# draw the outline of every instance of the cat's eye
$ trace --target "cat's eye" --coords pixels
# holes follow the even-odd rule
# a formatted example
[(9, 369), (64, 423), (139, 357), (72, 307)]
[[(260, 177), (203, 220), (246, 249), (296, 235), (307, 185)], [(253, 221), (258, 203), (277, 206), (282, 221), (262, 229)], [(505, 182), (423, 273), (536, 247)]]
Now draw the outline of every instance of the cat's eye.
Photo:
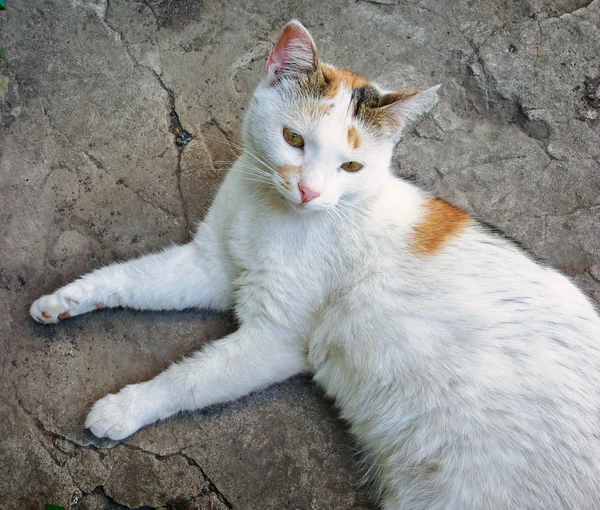
[(283, 128), (283, 136), (287, 143), (293, 147), (302, 149), (304, 146), (304, 138), (299, 134), (293, 131), (288, 128)]
[(349, 172), (356, 172), (362, 169), (363, 165), (360, 163), (353, 161), (351, 162), (347, 162), (341, 165), (341, 168)]

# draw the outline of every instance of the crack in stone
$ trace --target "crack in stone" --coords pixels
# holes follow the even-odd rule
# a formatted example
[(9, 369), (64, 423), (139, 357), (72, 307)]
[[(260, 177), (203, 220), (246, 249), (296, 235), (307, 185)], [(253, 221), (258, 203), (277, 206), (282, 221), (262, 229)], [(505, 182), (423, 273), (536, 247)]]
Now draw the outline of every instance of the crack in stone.
[(540, 20), (536, 18), (538, 29), (538, 39), (537, 44), (535, 50), (535, 56), (533, 64), (534, 68), (534, 87), (536, 87), (538, 82), (538, 61), (540, 56), (542, 45), (543, 34)]
[[(506, 161), (510, 161), (524, 159), (526, 158), (526, 155), (519, 155), (515, 156), (510, 156), (494, 158), (477, 163), (472, 165), (464, 166), (462, 165), (458, 167), (449, 169), (447, 173), (452, 173), (458, 170), (463, 170), (482, 167), (482, 166), (491, 165), (502, 162)], [(436, 171), (442, 176), (446, 176), (439, 171), (440, 170), (436, 168)]]
[(148, 8), (151, 12), (155, 20), (155, 23), (158, 28), (160, 26), (159, 19), (155, 11), (153, 6), (146, 0), (142, 0), (138, 3), (140, 3)]
[(369, 0), (358, 0), (372, 5), (381, 6), (394, 6), (397, 4), (393, 1), (387, 1)]
[[(119, 31), (107, 21), (108, 11), (110, 7), (110, 0), (106, 0), (106, 8), (101, 16), (99, 13), (99, 18), (109, 31), (114, 34), (116, 38), (122, 45), (126, 53), (134, 66), (139, 67), (151, 72), (154, 77), (161, 88), (166, 91), (169, 99), (169, 111), (171, 108), (175, 109), (175, 95), (173, 90), (166, 86), (160, 75), (151, 67), (140, 64), (131, 52), (123, 34)], [(184, 147), (178, 147), (178, 154), (175, 172), (179, 197), (181, 202), (185, 225), (186, 236), (190, 238), (190, 224), (188, 208), (182, 189), (181, 176), (182, 172), (181, 165), (181, 155)]]
[(540, 215), (532, 214), (531, 217), (536, 218), (542, 218), (546, 220), (549, 218), (565, 218), (573, 216), (582, 211), (595, 212), (596, 209), (600, 209), (600, 205), (593, 204), (591, 205), (578, 205), (568, 211), (554, 214), (550, 213), (545, 213)]
[[(178, 192), (181, 203), (184, 221), (186, 235), (189, 241), (190, 233), (190, 225), (189, 212), (187, 202), (183, 193), (182, 184), (182, 172), (181, 161), (183, 152), (185, 149), (185, 145), (178, 145), (176, 144), (178, 150), (175, 174)], [(166, 86), (160, 75), (153, 70), (148, 68), (152, 73), (160, 86), (166, 91), (169, 98), (169, 112), (176, 112), (175, 101), (175, 95), (173, 90)]]
[(496, 33), (505, 27), (505, 25), (493, 31), (484, 41), (480, 46), (476, 45), (472, 39), (467, 36), (460, 27), (454, 11), (451, 12), (455, 19), (454, 23), (448, 18), (442, 14), (417, 2), (407, 1), (406, 3), (431, 14), (443, 20), (449, 28), (456, 32), (470, 47), (475, 61), (480, 67), (483, 79), (483, 84), (479, 87), (482, 91), (484, 96), (484, 104), (486, 111), (490, 111), (490, 90), (495, 84), (495, 80), (492, 80), (489, 74), (484, 61), (480, 53), (480, 49), (487, 41), (491, 37)]
[(177, 160), (177, 164), (176, 168), (175, 173), (177, 184), (178, 191), (182, 205), (183, 212), (184, 218), (186, 235), (189, 241), (190, 235), (190, 223), (187, 202), (184, 197), (182, 187), (182, 174), (181, 161), (182, 157), (183, 149), (178, 151)]
[(192, 466), (198, 470), (202, 476), (204, 480), (209, 486), (210, 492), (206, 494), (210, 497), (210, 493), (211, 492), (215, 494), (219, 501), (231, 510), (233, 506), (219, 490), (199, 464), (192, 458), (184, 453), (182, 449), (176, 452), (163, 455), (153, 452), (148, 451), (140, 447), (124, 442), (119, 443), (124, 447), (131, 450), (138, 451), (142, 453), (150, 455), (160, 461), (167, 458), (178, 457), (185, 459), (190, 466)]
[(230, 144), (237, 145), (231, 140), (228, 132), (223, 128), (215, 117), (211, 115), (210, 118), (211, 123), (220, 131)]
[[(192, 458), (181, 451), (165, 455), (161, 455), (154, 452), (148, 451), (140, 447), (124, 442), (116, 443), (112, 441), (99, 439), (106, 442), (105, 447), (111, 445), (116, 446), (120, 445), (124, 448), (150, 455), (159, 460), (178, 456), (186, 460), (187, 463), (197, 469), (208, 486), (208, 492), (203, 491), (193, 497), (206, 496), (211, 500), (211, 504), (215, 504), (214, 498), (228, 509), (233, 509), (232, 505), (227, 499), (219, 490), (199, 464)], [(17, 404), (23, 411), (33, 422), (38, 430), (44, 435), (55, 439), (59, 439), (73, 446), (75, 452), (80, 449), (88, 449), (96, 451), (103, 457), (102, 452), (103, 446), (98, 446), (94, 444), (84, 445), (48, 428), (44, 423), (24, 406), (20, 398), (16, 394), (15, 399)], [(90, 491), (84, 491), (78, 484), (67, 465), (66, 470), (74, 486), (78, 488), (82, 495), (74, 495), (74, 500), (87, 496), (100, 491), (101, 495), (106, 498), (119, 509), (129, 509), (130, 507), (123, 505), (106, 494), (104, 490), (104, 484), (97, 486)], [(48, 454), (54, 463), (55, 463), (61, 468), (65, 466), (58, 462), (53, 453), (42, 440), (36, 438), (40, 445)], [(60, 449), (53, 441), (53, 446), (64, 455), (68, 455)], [(150, 510), (152, 507), (144, 507)], [(109, 474), (106, 480), (111, 477)], [(77, 504), (75, 500), (73, 504)]]
[[(133, 66), (144, 69), (151, 72), (159, 85), (167, 94), (169, 103), (168, 108), (170, 112), (171, 109), (175, 110), (175, 95), (173, 89), (167, 87), (162, 78), (154, 69), (138, 62), (131, 52), (128, 44), (123, 34), (107, 21), (109, 10), (111, 5), (110, 0), (106, 0), (106, 3), (102, 6), (90, 6), (96, 13), (101, 22), (110, 33), (114, 35), (115, 39), (120, 42), (128, 57)], [(186, 234), (189, 239), (190, 236), (190, 223), (188, 207), (182, 189), (182, 179), (181, 156), (185, 146), (178, 146), (178, 154), (175, 172), (179, 197), (182, 205)], [(158, 20), (152, 7), (144, 0), (140, 2), (151, 10), (158, 24)], [(147, 201), (137, 193), (136, 193), (142, 200)], [(158, 207), (150, 202), (151, 205)]]
[(161, 88), (166, 91), (169, 97), (169, 108), (175, 108), (175, 96), (173, 90), (167, 87), (159, 74), (154, 70), (146, 66), (138, 64), (142, 67), (149, 70), (154, 76)]
[[(172, 217), (178, 218), (178, 215), (172, 212), (153, 202), (149, 199), (144, 196), (141, 192), (132, 188), (122, 179), (118, 179), (115, 184), (122, 186), (130, 191), (136, 195), (139, 199), (164, 213)], [(81, 151), (97, 168), (105, 173), (109, 176), (114, 179), (115, 176), (105, 168), (101, 161), (94, 157), (86, 151), (82, 150)]]
[[(119, 179), (115, 182), (124, 187), (133, 193), (141, 200), (171, 217), (177, 218), (180, 216), (170, 211), (148, 199), (143, 194), (127, 185), (123, 180)], [(101, 161), (93, 156), (88, 152), (82, 149), (78, 149), (80, 153), (84, 155), (95, 167), (113, 179), (116, 177), (109, 171), (108, 171)], [(53, 120), (44, 106), (42, 109), (45, 116), (48, 120), (50, 127), (65, 139), (69, 145), (75, 148), (77, 147), (69, 138), (67, 135), (57, 128)], [(189, 237), (189, 222), (187, 218), (187, 206), (183, 200), (181, 189), (180, 180), (178, 176), (178, 189), (180, 197), (182, 200), (182, 208), (184, 216), (186, 228), (186, 232)], [(42, 185), (46, 183), (52, 172), (60, 167), (51, 168), (51, 171), (43, 178)], [(179, 168), (180, 164), (181, 154), (178, 154), (178, 162), (177, 167)], [(158, 157), (162, 156), (168, 149), (167, 147)], [(67, 170), (71, 171), (68, 167)]]
[[(42, 435), (53, 438), (58, 438), (68, 443), (73, 445), (75, 450), (82, 447), (82, 446), (62, 435), (49, 430), (43, 423), (43, 422), (27, 409), (23, 404), (17, 393), (15, 387), (15, 401), (18, 406), (30, 419), (41, 433)], [(32, 438), (37, 441), (41, 447), (58, 467), (64, 468), (66, 461), (62, 463), (57, 459), (56, 454), (47, 446), (43, 440), (32, 433)], [(65, 469), (72, 483), (80, 492), (80, 494), (73, 494), (72, 499), (74, 504), (84, 492), (76, 481), (68, 466)], [(52, 444), (56, 450), (60, 451), (62, 455), (67, 455), (59, 447), (52, 440)]]
[(15, 395), (15, 400), (17, 404), (30, 419), (32, 419), (40, 431), (49, 437), (58, 438), (73, 445), (76, 448), (86, 448), (90, 447), (97, 450), (97, 447), (93, 445), (84, 445), (72, 440), (61, 434), (51, 430), (47, 428), (45, 424), (28, 409), (25, 406), (22, 402), (17, 393)]
[[(111, 510), (132, 510), (131, 507), (123, 505), (112, 498), (108, 495), (106, 493), (104, 489), (104, 485), (100, 485), (87, 492), (83, 492), (82, 497), (89, 496), (95, 494), (99, 494), (109, 502)], [(147, 510), (156, 510), (150, 507), (143, 507)]]
[[(178, 452), (189, 464), (197, 469), (208, 483), (210, 491), (228, 508), (232, 510), (233, 506), (227, 499), (218, 489), (215, 485), (206, 474), (200, 465), (192, 458), (182, 452)], [(209, 492), (209, 499), (211, 494)]]
[[(593, 0), (589, 0), (587, 4), (583, 6), (570, 11), (567, 10), (561, 14), (557, 12), (556, 13), (552, 11), (548, 12), (547, 13), (550, 18), (556, 18), (561, 19), (565, 17), (566, 16), (574, 14), (580, 12), (578, 11), (586, 10), (593, 2)], [(535, 13), (537, 15), (545, 11), (540, 11)]]

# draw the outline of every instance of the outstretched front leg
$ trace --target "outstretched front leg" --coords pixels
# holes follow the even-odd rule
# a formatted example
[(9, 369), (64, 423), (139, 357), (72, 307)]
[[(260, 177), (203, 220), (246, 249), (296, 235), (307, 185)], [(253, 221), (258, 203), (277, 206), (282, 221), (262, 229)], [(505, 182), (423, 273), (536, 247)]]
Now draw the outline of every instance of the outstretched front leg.
[(243, 325), (240, 329), (232, 334), (207, 346), (193, 356), (173, 365), (150, 381), (126, 386), (118, 394), (110, 394), (95, 403), (86, 420), (86, 425), (96, 436), (119, 440), (131, 435), (143, 426), (168, 417), (180, 411), (199, 409), (212, 404), (234, 400), (254, 390), (281, 381), (307, 369), (305, 358), (300, 345), (292, 344), (289, 339), (282, 339), (279, 332), (263, 327)]
[(172, 247), (161, 252), (122, 263), (116, 263), (92, 272), (50, 294), (40, 298), (31, 305), (30, 314), (38, 322), (51, 323), (100, 308), (123, 306), (137, 309), (154, 310), (182, 309), (190, 307), (205, 307), (225, 310), (231, 306), (232, 296), (229, 271), (220, 255), (221, 251), (208, 226), (203, 223), (195, 240), (187, 245)]

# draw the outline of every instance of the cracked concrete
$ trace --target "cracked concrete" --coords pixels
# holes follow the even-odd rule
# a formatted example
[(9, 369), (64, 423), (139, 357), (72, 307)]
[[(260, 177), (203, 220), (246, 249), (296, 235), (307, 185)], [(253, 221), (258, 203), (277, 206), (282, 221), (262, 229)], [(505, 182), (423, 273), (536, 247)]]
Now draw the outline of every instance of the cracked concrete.
[[(11, 0), (0, 14), (0, 229), (0, 455), (5, 466), (0, 476), (0, 508), (39, 509), (50, 503), (78, 509), (125, 508), (200, 509), (374, 509), (368, 489), (358, 489), (352, 443), (330, 404), (307, 378), (298, 378), (228, 405), (178, 417), (144, 430), (120, 444), (94, 438), (82, 428), (86, 414), (94, 400), (126, 384), (150, 378), (175, 360), (236, 328), (229, 316), (196, 311), (163, 314), (108, 309), (54, 326), (41, 326), (28, 319), (30, 301), (96, 267), (188, 240), (206, 212), (230, 162), (239, 154), (240, 124), (251, 91), (262, 75), (265, 59), (282, 25), (297, 16), (311, 31), (325, 60), (350, 68), (390, 88), (443, 83), (439, 105), (433, 113), (407, 133), (394, 158), (399, 174), (415, 180), (506, 232), (542, 258), (571, 275), (585, 291), (600, 302), (600, 94), (600, 3), (583, 0), (470, 1), (394, 0), (343, 2), (200, 2), (181, 0), (30, 0)], [(174, 144), (169, 112), (173, 106), (193, 140), (182, 149)]]

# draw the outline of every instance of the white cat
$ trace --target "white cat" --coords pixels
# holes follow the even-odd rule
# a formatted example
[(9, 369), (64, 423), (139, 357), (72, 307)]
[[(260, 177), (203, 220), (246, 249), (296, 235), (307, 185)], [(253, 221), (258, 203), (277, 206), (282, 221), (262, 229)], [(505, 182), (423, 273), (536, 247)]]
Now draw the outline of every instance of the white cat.
[(394, 176), (390, 164), (393, 148), (406, 121), (435, 104), (437, 88), (386, 93), (354, 74), (320, 63), (310, 34), (296, 21), (286, 26), (267, 62), (266, 73), (250, 103), (243, 130), (244, 152), (229, 172), (193, 242), (149, 256), (97, 270), (32, 304), (32, 318), (45, 324), (107, 306), (157, 310), (201, 307), (235, 310), (241, 328), (145, 383), (131, 385), (96, 402), (85, 423), (95, 435), (117, 440), (129, 436), (143, 426), (179, 412), (227, 401), (308, 370), (335, 400), (365, 454), (385, 509), (600, 509), (600, 319), (589, 300), (563, 275), (538, 263), (509, 242), (489, 232), (461, 210)]

